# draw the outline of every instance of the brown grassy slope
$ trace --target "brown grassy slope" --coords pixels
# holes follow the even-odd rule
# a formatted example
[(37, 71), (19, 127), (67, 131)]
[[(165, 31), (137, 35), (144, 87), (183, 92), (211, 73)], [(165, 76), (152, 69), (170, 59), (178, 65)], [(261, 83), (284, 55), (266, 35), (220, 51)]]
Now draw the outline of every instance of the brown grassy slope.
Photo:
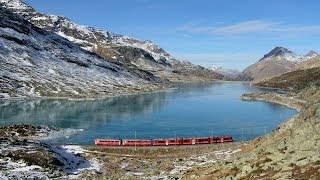
[(300, 90), (311, 85), (320, 86), (320, 68), (316, 67), (318, 68), (306, 69), (301, 69), (289, 72), (276, 77), (258, 82), (256, 85), (261, 86), (268, 87), (272, 87), (285, 89), (294, 90)]

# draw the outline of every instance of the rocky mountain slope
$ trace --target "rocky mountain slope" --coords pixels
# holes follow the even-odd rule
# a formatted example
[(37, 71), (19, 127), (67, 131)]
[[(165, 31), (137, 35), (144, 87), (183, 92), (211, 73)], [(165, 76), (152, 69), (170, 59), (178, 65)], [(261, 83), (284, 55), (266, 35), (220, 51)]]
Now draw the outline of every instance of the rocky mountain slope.
[(276, 47), (268, 53), (256, 63), (246, 68), (241, 74), (239, 79), (244, 80), (252, 80), (257, 81), (275, 76), (288, 72), (298, 64), (302, 62), (311, 58), (315, 57), (317, 54), (316, 52), (312, 51), (303, 56), (297, 54), (285, 48), (281, 47)]
[[(168, 79), (172, 81), (185, 81), (205, 78), (210, 80), (223, 78), (223, 76), (212, 71), (203, 71), (202, 67), (193, 65), (189, 63), (187, 67), (184, 62), (176, 60), (165, 51), (150, 41), (141, 41), (130, 37), (112, 33), (97, 28), (79, 25), (66, 18), (61, 16), (49, 15), (44, 14), (37, 11), (20, 0), (0, 0), (8, 8), (21, 15), (31, 23), (40, 28), (57, 34), (77, 44), (81, 47), (115, 63), (123, 65), (127, 70), (135, 75), (151, 81), (161, 81)], [(184, 75), (188, 73), (188, 77)]]
[(301, 90), (305, 88), (306, 87), (316, 86), (320, 86), (320, 56), (318, 56), (313, 58), (299, 64), (295, 67), (289, 72), (282, 74), (278, 76), (260, 81), (256, 83), (256, 85), (270, 87), (280, 88), (290, 90)]
[(0, 22), (0, 86), (2, 98), (17, 97), (37, 97), (44, 96), (67, 97), (78, 97), (97, 96), (115, 94), (138, 91), (142, 89), (146, 90), (156, 88), (148, 82), (134, 76), (119, 65), (111, 63), (95, 54), (85, 50), (64, 38), (54, 33), (48, 32), (37, 27), (25, 20), (20, 16), (13, 13), (8, 9), (1, 7), (0, 10), (1, 17)]

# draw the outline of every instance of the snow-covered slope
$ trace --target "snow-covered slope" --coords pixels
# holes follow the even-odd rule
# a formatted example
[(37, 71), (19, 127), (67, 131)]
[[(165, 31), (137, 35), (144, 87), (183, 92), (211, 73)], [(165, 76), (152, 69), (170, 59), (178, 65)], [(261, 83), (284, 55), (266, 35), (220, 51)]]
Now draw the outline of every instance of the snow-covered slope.
[[(77, 44), (82, 48), (97, 54), (103, 58), (107, 59), (115, 63), (122, 65), (130, 72), (136, 76), (153, 81), (158, 81), (159, 78), (173, 80), (177, 76), (183, 78), (187, 71), (190, 77), (194, 76), (207, 78), (207, 74), (199, 74), (202, 68), (196, 65), (188, 66), (192, 68), (184, 69), (187, 66), (178, 66), (184, 64), (183, 62), (179, 62), (164, 50), (150, 41), (141, 41), (134, 38), (105, 31), (98, 28), (79, 25), (68, 19), (62, 16), (48, 15), (38, 12), (36, 10), (19, 0), (0, 0), (0, 2), (4, 2), (4, 6), (21, 15), (31, 23), (40, 28), (57, 34)], [(209, 78), (219, 78), (216, 73), (212, 73)], [(179, 73), (172, 73), (178, 71), (174, 68), (179, 68)]]
[(48, 31), (54, 32), (81, 46), (83, 48), (87, 50), (94, 50), (98, 45), (121, 46), (125, 46), (142, 49), (150, 54), (156, 62), (158, 62), (161, 64), (166, 64), (173, 58), (161, 48), (149, 41), (141, 41), (130, 37), (112, 33), (93, 27), (79, 25), (66, 18), (61, 16), (51, 15), (42, 14), (26, 4), (19, 0), (0, 0), (0, 2), (4, 2), (6, 7), (24, 16), (27, 20), (31, 22), (35, 25), (39, 27)]
[(129, 92), (133, 89), (145, 88), (143, 87), (149, 83), (135, 77), (120, 66), (113, 64), (98, 56), (83, 49), (71, 42), (54, 33), (48, 32), (36, 27), (29, 22), (14, 14), (5, 8), (0, 7), (0, 13), (1, 17), (0, 22), (0, 83), (1, 97), (29, 97), (50, 96), (81, 97), (96, 96)]
[(218, 67), (213, 65), (213, 66), (207, 68), (215, 72), (223, 75), (227, 78), (232, 80), (237, 79), (240, 74), (241, 73), (237, 70), (231, 69), (227, 69), (222, 67)]
[(280, 47), (276, 47), (268, 53), (261, 58), (258, 62), (248, 67), (241, 73), (240, 78), (240, 79), (245, 80), (261, 80), (267, 78), (268, 78), (282, 74), (288, 72), (298, 64), (307, 60), (317, 55), (317, 53), (313, 51), (311, 51), (305, 55), (298, 55), (295, 53), (291, 51), (286, 48)]
[(130, 46), (135, 48), (139, 48), (144, 50), (151, 54), (153, 58), (157, 61), (162, 63), (167, 61), (170, 62), (175, 59), (173, 57), (161, 48), (156, 45), (150, 41), (140, 41), (131, 37), (118, 35), (113, 35), (112, 37), (112, 41), (114, 44), (118, 44), (122, 46)]
[(286, 48), (282, 47), (276, 47), (268, 53), (264, 55), (264, 57), (259, 61), (262, 61), (274, 58), (279, 59), (277, 60), (283, 59), (289, 61), (293, 61), (293, 62), (297, 61), (300, 57), (295, 53), (291, 51)]

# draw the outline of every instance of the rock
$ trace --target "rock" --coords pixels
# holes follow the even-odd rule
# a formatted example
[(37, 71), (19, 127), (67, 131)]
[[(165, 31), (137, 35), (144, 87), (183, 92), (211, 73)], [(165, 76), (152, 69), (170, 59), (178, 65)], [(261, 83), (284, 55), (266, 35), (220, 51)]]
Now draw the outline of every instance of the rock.
[(244, 172), (246, 174), (250, 173), (253, 169), (252, 168), (250, 165), (246, 165), (242, 167), (242, 172)]
[(10, 99), (10, 95), (6, 93), (0, 93), (0, 99)]

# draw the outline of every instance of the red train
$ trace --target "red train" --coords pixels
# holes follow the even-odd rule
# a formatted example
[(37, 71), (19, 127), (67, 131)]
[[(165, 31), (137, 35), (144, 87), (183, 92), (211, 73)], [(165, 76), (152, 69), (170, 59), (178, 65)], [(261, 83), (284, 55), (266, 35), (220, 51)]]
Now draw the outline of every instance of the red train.
[(124, 140), (118, 139), (96, 139), (95, 141), (95, 145), (110, 146), (157, 146), (188, 145), (207, 144), (220, 143), (229, 142), (233, 142), (233, 140), (232, 136), (222, 136), (214, 137), (210, 136), (212, 137), (198, 137), (186, 138), (182, 138), (156, 139), (152, 140), (146, 139), (122, 139)]

